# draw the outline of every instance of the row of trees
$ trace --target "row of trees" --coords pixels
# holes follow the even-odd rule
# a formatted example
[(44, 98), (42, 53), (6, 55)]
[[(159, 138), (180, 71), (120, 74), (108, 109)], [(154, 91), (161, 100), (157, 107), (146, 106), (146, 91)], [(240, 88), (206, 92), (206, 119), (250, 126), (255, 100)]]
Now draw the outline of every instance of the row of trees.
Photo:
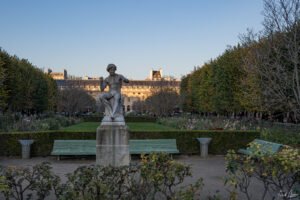
[(39, 69), (33, 66), (29, 61), (24, 59), (20, 59), (15, 56), (11, 56), (6, 52), (0, 48), (0, 111), (22, 112), (30, 114), (35, 113), (40, 113), (47, 110), (53, 110), (56, 103), (57, 87), (55, 82), (49, 75), (45, 74)]
[(66, 113), (64, 114), (67, 115), (75, 115), (81, 113), (95, 111), (96, 109), (96, 102), (94, 98), (85, 91), (83, 89), (77, 88), (67, 88), (59, 91), (59, 94), (57, 100), (57, 111)]
[(92, 96), (88, 95), (84, 90), (76, 88), (70, 88), (63, 90), (58, 90), (56, 83), (50, 76), (34, 66), (27, 60), (19, 58), (15, 56), (11, 56), (6, 52), (0, 48), (0, 112), (19, 112), (29, 114), (42, 113), (46, 111), (53, 111), (64, 112), (69, 115), (73, 115), (80, 112), (85, 112), (88, 110), (95, 110), (95, 101)]
[(181, 93), (185, 98), (183, 105), (184, 110), (203, 112), (214, 112), (219, 114), (238, 113), (259, 113), (261, 118), (262, 113), (270, 115), (281, 113), (285, 117), (297, 122), (300, 117), (300, 26), (300, 0), (264, 0), (264, 27), (263, 31), (256, 33), (250, 31), (241, 37), (241, 44), (227, 49), (222, 55), (206, 64), (200, 68), (195, 69), (191, 74), (183, 77), (181, 85)]

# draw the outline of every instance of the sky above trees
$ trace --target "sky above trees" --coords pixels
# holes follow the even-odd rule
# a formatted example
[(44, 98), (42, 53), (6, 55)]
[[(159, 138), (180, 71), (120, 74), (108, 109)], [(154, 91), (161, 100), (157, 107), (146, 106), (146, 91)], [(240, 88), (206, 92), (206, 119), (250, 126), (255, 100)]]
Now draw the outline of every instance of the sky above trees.
[(10, 53), (29, 60), (34, 65), (41, 68), (51, 68), (55, 71), (61, 71), (66, 68), (69, 74), (80, 76), (107, 76), (105, 69), (108, 63), (115, 63), (118, 67), (118, 72), (132, 79), (144, 79), (149, 74), (149, 70), (162, 68), (165, 75), (172, 75), (178, 78), (191, 72), (195, 66), (201, 65), (222, 54), (228, 45), (236, 45), (239, 41), (239, 34), (245, 33), (247, 28), (252, 28), (256, 31), (261, 29), (263, 2), (259, 0), (220, 0), (208, 1), (190, 0), (186, 1), (178, 0), (160, 0), (142, 1), (138, 0), (112, 1), (96, 1), (65, 0), (41, 1), (33, 0), (23, 1), (12, 0), (1, 2), (0, 22), (1, 26), (0, 37), (0, 47)]

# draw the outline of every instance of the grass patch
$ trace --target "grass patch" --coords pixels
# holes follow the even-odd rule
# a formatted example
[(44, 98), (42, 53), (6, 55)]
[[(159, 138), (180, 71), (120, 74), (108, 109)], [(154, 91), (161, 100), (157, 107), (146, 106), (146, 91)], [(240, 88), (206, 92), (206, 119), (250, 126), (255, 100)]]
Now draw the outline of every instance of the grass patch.
[[(173, 131), (178, 129), (162, 125), (156, 123), (148, 122), (129, 122), (127, 123), (126, 123), (129, 128), (130, 131)], [(89, 132), (96, 131), (97, 127), (101, 124), (98, 122), (83, 122), (78, 124), (63, 128), (62, 130), (67, 131), (84, 131)]]

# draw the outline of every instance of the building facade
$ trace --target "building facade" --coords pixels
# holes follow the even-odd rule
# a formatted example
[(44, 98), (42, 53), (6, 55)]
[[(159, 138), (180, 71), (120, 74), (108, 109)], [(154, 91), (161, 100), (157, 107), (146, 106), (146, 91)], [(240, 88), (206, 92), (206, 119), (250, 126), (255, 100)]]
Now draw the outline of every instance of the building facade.
[[(140, 100), (141, 101), (145, 100), (148, 97), (152, 95), (154, 91), (161, 87), (168, 87), (172, 88), (179, 93), (180, 89), (180, 81), (174, 79), (165, 81), (162, 75), (162, 70), (157, 71), (151, 70), (150, 75), (146, 80), (132, 80), (128, 83), (123, 83), (121, 92), (124, 100), (124, 104), (125, 112), (132, 111), (133, 103)], [(80, 78), (72, 79), (74, 78), (57, 79), (53, 77), (56, 81), (58, 88), (62, 90), (66, 88), (81, 88), (87, 92), (96, 99), (97, 99), (100, 93), (100, 83), (99, 79), (93, 78), (88, 79), (86, 78), (78, 79)], [(108, 89), (106, 87), (106, 92)]]

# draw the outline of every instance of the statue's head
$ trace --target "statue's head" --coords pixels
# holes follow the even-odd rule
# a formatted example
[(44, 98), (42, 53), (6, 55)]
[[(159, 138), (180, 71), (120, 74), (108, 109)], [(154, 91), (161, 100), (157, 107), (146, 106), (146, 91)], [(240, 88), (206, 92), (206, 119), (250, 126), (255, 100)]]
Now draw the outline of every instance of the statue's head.
[(117, 68), (115, 64), (108, 64), (107, 69), (107, 70), (109, 73), (112, 68), (115, 72), (117, 69)]

